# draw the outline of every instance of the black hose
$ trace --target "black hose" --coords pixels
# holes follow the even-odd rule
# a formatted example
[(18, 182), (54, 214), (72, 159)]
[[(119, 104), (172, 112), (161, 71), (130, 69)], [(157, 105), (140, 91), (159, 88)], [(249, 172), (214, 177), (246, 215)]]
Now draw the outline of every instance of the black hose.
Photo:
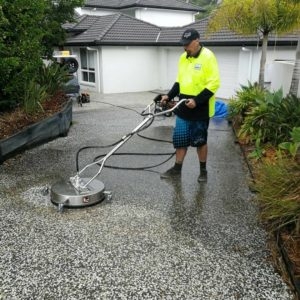
[(127, 110), (133, 111), (134, 112), (140, 115), (141, 115), (140, 112), (139, 112), (136, 110), (128, 107), (117, 105), (102, 101), (97, 101), (95, 102), (101, 103), (115, 107), (120, 108)]
[(76, 154), (76, 170), (78, 173), (79, 169), (79, 155), (83, 150), (92, 149), (101, 149), (115, 146), (116, 145), (122, 141), (122, 139), (121, 139), (116, 142), (112, 144), (103, 146), (86, 146), (79, 149)]
[[(172, 153), (116, 153), (112, 155), (119, 156), (131, 155), (140, 156), (160, 156), (169, 155), (169, 157), (165, 160), (157, 164), (149, 166), (141, 167), (121, 167), (109, 165), (104, 165), (105, 168), (117, 169), (122, 170), (131, 170), (142, 171), (146, 171), (157, 172), (149, 169), (160, 166), (167, 162), (168, 161), (174, 156), (176, 152), (175, 151)], [(107, 154), (102, 154), (104, 155), (100, 155), (94, 158), (94, 162), (105, 156)], [(101, 164), (97, 164), (100, 166), (101, 166)]]
[[(79, 172), (79, 155), (83, 150), (92, 149), (100, 149), (107, 148), (115, 146), (121, 142), (126, 138), (135, 134), (136, 133), (139, 137), (150, 140), (161, 142), (172, 143), (172, 142), (159, 139), (150, 138), (140, 135), (139, 133), (144, 130), (151, 126), (154, 120), (154, 115), (151, 113), (142, 113), (141, 116), (146, 117), (152, 116), (152, 118), (149, 118), (149, 122), (146, 123), (134, 133), (129, 133), (122, 138), (112, 144), (108, 145), (100, 146), (86, 146), (79, 149), (76, 154), (76, 171)], [(171, 155), (167, 159), (160, 163), (155, 165), (137, 168), (111, 166), (106, 164), (104, 167), (116, 169), (131, 170), (142, 170), (156, 172), (149, 169), (159, 166), (165, 163), (171, 159), (175, 154), (175, 152), (171, 153), (123, 153), (111, 154), (114, 155), (139, 155), (143, 156), (152, 155)], [(138, 113), (136, 110), (121, 106), (119, 106), (104, 102), (100, 102), (109, 105), (116, 107), (133, 111)], [(105, 156), (105, 154), (94, 157), (94, 162)]]

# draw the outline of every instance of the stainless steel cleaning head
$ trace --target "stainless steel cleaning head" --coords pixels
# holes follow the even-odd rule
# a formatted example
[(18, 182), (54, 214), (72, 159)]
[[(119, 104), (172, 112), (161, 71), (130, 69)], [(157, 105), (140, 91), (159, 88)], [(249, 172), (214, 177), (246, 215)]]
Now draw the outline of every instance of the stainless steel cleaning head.
[(80, 190), (76, 189), (72, 183), (68, 180), (63, 180), (56, 183), (51, 187), (51, 191), (50, 195), (52, 203), (60, 206), (61, 208), (66, 207), (71, 207), (76, 208), (88, 206), (96, 204), (104, 200), (106, 194), (104, 190), (105, 190), (104, 184), (100, 181), (96, 179), (90, 182), (90, 178), (81, 178), (81, 182), (88, 183), (84, 190)]

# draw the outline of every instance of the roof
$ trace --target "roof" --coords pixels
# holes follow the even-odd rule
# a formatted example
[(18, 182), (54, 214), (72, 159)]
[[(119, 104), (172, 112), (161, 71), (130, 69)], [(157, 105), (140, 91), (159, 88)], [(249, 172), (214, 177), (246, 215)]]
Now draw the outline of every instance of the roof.
[(160, 27), (154, 25), (123, 14), (111, 14), (113, 15), (101, 16), (93, 16), (87, 15), (76, 25), (71, 29), (69, 29), (69, 32), (74, 32), (82, 30), (82, 32), (67, 39), (67, 45), (75, 45), (81, 44), (91, 45), (99, 44), (114, 45), (151, 44), (155, 43), (160, 31)]
[[(261, 38), (257, 35), (243, 35), (237, 34), (227, 29), (222, 29), (217, 32), (212, 33), (208, 34), (209, 17), (202, 19), (197, 21), (191, 24), (184, 26), (180, 28), (167, 28), (163, 29), (160, 35), (159, 42), (166, 45), (171, 43), (173, 45), (179, 44), (179, 39), (182, 34), (184, 30), (191, 27), (196, 29), (200, 34), (200, 38), (202, 43), (208, 45), (216, 46), (245, 45), (251, 46), (252, 45), (257, 45), (262, 43)], [(287, 35), (279, 36), (272, 34), (269, 37), (268, 41), (268, 45), (280, 44), (283, 45), (296, 45), (300, 34), (295, 32)]]
[(83, 7), (87, 7), (107, 9), (114, 9), (118, 10), (132, 8), (157, 8), (162, 9), (181, 10), (199, 12), (206, 11), (200, 7), (190, 3), (186, 3), (185, 1), (177, 0), (162, 0), (164, 1), (158, 0), (86, 0)]
[[(261, 44), (261, 40), (258, 35), (253, 35), (245, 36), (236, 34), (228, 30), (224, 29), (207, 36), (207, 32), (209, 17), (182, 27), (160, 27), (152, 24), (121, 13), (102, 16), (94, 16), (88, 15), (82, 16), (77, 24), (69, 25), (68, 31), (74, 35), (68, 38), (65, 44), (69, 46), (82, 45), (123, 45), (127, 46), (134, 45), (140, 46), (144, 45), (167, 46), (180, 46), (179, 39), (186, 28), (192, 27), (198, 30), (203, 44), (213, 46), (221, 46), (242, 45), (247, 46)], [(275, 44), (280, 45), (296, 45), (298, 40), (299, 33), (294, 33), (282, 36), (277, 36), (271, 35), (269, 38), (269, 45)]]

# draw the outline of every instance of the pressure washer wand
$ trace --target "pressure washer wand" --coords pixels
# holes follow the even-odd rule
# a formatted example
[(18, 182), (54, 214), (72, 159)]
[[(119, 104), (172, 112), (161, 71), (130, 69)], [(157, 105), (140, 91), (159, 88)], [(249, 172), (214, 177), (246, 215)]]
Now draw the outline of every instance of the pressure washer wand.
[(141, 113), (142, 116), (148, 109), (148, 111), (149, 115), (151, 112), (151, 106), (152, 106), (156, 103), (153, 101), (150, 102), (152, 103), (149, 103), (146, 107)]
[[(120, 142), (110, 151), (102, 158), (99, 160), (87, 165), (77, 173), (77, 175), (73, 177), (70, 177), (70, 181), (73, 186), (79, 191), (84, 191), (91, 182), (101, 173), (105, 163), (108, 158), (113, 155), (114, 151), (115, 152), (126, 142), (145, 125), (152, 119), (156, 117), (157, 116), (163, 115), (167, 113), (173, 112), (176, 108), (184, 102), (186, 101), (186, 99), (182, 99), (173, 107), (167, 110), (153, 114), (147, 114), (143, 121), (128, 134), (122, 137)], [(87, 169), (96, 164), (101, 164), (99, 169), (97, 173), (87, 182), (83, 183), (79, 175)], [(143, 114), (147, 109), (151, 110), (151, 106), (153, 102), (147, 106), (142, 113)]]

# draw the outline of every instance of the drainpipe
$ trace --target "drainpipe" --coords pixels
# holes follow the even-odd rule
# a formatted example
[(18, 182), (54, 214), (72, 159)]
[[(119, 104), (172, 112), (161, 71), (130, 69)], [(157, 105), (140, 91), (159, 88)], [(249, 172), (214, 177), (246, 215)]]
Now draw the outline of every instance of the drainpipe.
[(252, 70), (253, 54), (253, 50), (250, 49), (250, 55), (249, 62), (248, 75), (249, 81), (252, 82), (251, 78), (252, 76)]
[(97, 50), (97, 76), (98, 80), (97, 80), (99, 84), (97, 84), (97, 90), (99, 93), (103, 93), (103, 72), (102, 65), (103, 67), (102, 60), (102, 48), (98, 49)]

